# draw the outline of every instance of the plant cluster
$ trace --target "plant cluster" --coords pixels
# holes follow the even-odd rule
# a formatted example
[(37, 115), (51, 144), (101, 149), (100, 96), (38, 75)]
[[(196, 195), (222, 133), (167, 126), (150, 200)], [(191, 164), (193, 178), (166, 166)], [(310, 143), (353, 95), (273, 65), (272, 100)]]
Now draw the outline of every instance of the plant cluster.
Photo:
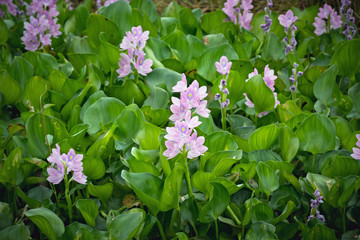
[(159, 15), (152, 0), (115, 0), (99, 1), (85, 0), (75, 7), (69, 0), (0, 0), (0, 240), (57, 239), (225, 239), (358, 239), (360, 234), (360, 41), (350, 0), (342, 0), (340, 6), (316, 5), (303, 10), (292, 8), (282, 15), (273, 10), (274, 1), (266, 0), (263, 12), (255, 14), (252, 0), (227, 0), (223, 8), (205, 14), (201, 10), (184, 8), (173, 2)]

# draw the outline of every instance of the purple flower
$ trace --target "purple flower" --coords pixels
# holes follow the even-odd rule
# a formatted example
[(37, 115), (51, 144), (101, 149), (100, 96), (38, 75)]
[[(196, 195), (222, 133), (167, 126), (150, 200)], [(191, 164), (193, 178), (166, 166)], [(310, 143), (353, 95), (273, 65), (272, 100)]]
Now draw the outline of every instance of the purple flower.
[(319, 36), (326, 32), (326, 22), (322, 19), (318, 17), (315, 17), (315, 22), (313, 24), (316, 29), (315, 30), (315, 34)]
[(318, 209), (321, 203), (323, 203), (323, 198), (320, 193), (319, 189), (316, 189), (314, 193), (313, 193), (316, 198), (317, 199), (311, 199), (311, 205), (310, 203), (311, 208), (309, 218), (308, 216), (308, 221), (312, 219), (313, 218), (317, 218), (322, 221), (325, 222), (325, 217), (319, 213)]
[(14, 4), (12, 0), (0, 0), (0, 6), (4, 4), (6, 6), (7, 10), (11, 15), (15, 16), (20, 15), (20, 12), (17, 6)]
[(231, 65), (232, 67), (232, 62), (229, 62), (226, 56), (222, 56), (220, 59), (220, 61), (215, 63), (216, 68), (219, 73), (225, 75), (229, 73), (230, 71)]
[(283, 27), (288, 28), (297, 20), (297, 17), (292, 14), (294, 13), (290, 10), (288, 10), (284, 16), (284, 14), (280, 14), (278, 18), (279, 22)]
[(214, 99), (216, 100), (220, 100), (221, 97), (219, 93), (216, 93)]
[(173, 103), (170, 107), (171, 112), (173, 113), (170, 117), (169, 119), (172, 121), (180, 121), (185, 118), (185, 113), (186, 113), (188, 109), (185, 103), (180, 100), (179, 98), (173, 97), (172, 98), (172, 103)]
[(183, 72), (182, 76), (182, 80), (177, 82), (177, 83), (172, 89), (173, 92), (181, 92), (186, 91), (187, 87), (187, 82), (185, 74)]
[(222, 91), (223, 93), (228, 94), (229, 94), (229, 90), (226, 88), (225, 87)]
[(230, 102), (229, 98), (228, 100), (227, 98), (224, 103), (223, 101), (221, 104), (221, 108), (224, 108), (228, 106)]
[(253, 13), (246, 11), (244, 11), (243, 14), (239, 13), (239, 25), (245, 28), (245, 29), (250, 31), (252, 27), (250, 24), (253, 16)]
[(296, 88), (295, 85), (291, 85), (293, 86), (290, 86), (290, 91), (293, 92), (294, 92)]
[(86, 184), (86, 177), (83, 173), (83, 169), (82, 164), (83, 154), (76, 154), (74, 150), (72, 149), (69, 150), (68, 154), (64, 154), (60, 155), (60, 148), (58, 144), (56, 144), (56, 149), (52, 149), (52, 154), (46, 159), (52, 164), (47, 169), (49, 176), (47, 179), (50, 182), (57, 184), (61, 182), (65, 175), (73, 171), (73, 176), (70, 180), (74, 180), (82, 184)]
[(25, 45), (25, 49), (29, 51), (35, 51), (39, 48), (40, 44), (40, 43), (37, 36), (32, 34), (29, 32), (25, 31), (23, 37), (22, 35), (21, 39)]
[(180, 153), (180, 149), (177, 143), (176, 142), (167, 140), (166, 142), (165, 140), (165, 145), (167, 149), (163, 152), (163, 155), (169, 159), (174, 158), (178, 154)]
[(340, 14), (339, 16), (336, 11), (333, 11), (330, 16), (330, 25), (331, 23), (330, 27), (333, 29), (337, 29), (341, 27), (342, 26), (342, 22)]
[(297, 77), (300, 77), (304, 74), (302, 73), (304, 72), (300, 71), (298, 72), (297, 73)]
[(268, 65), (268, 63), (265, 67), (264, 71), (264, 75), (263, 79), (266, 85), (273, 91), (275, 90), (274, 85), (275, 85), (275, 81), (277, 78), (278, 77), (274, 75), (274, 70), (270, 69)]
[(319, 8), (319, 11), (318, 16), (321, 18), (328, 19), (328, 17), (333, 11), (332, 7), (330, 5), (326, 4), (324, 4), (323, 8)]
[(145, 76), (152, 71), (151, 67), (153, 63), (151, 59), (146, 59), (145, 61), (145, 56), (144, 52), (140, 52), (137, 58), (137, 60), (134, 64), (134, 67), (137, 69), (138, 73), (144, 76)]
[(356, 136), (358, 140), (356, 144), (357, 148), (355, 147), (351, 150), (353, 150), (353, 154), (351, 154), (351, 157), (355, 159), (360, 160), (360, 134), (357, 134)]
[(227, 84), (225, 79), (223, 79), (220, 81), (220, 85), (221, 87), (219, 88), (222, 88), (226, 86)]
[(149, 37), (149, 31), (147, 31), (143, 32), (142, 28), (140, 25), (137, 27), (132, 27), (132, 28), (131, 32), (126, 32), (126, 35), (123, 39), (121, 45), (120, 43), (120, 48), (124, 50), (127, 50), (131, 48), (134, 50), (142, 51), (146, 44), (146, 42)]
[(243, 10), (248, 11), (252, 9), (253, 9), (252, 0), (242, 0), (240, 6)]
[(120, 68), (116, 70), (119, 75), (119, 77), (124, 77), (131, 73), (131, 60), (127, 54), (123, 53), (120, 53), (121, 57), (119, 63), (118, 62), (119, 67)]
[(188, 151), (188, 153), (187, 157), (190, 159), (192, 159), (204, 154), (207, 150), (208, 149), (207, 147), (203, 145), (205, 141), (205, 139), (203, 136), (197, 137), (197, 133), (194, 129), (193, 135), (192, 133), (190, 140), (186, 144), (186, 151)]
[(201, 101), (199, 105), (196, 108), (195, 113), (196, 113), (205, 118), (208, 118), (209, 116), (210, 111), (211, 110), (207, 109), (207, 102), (208, 101), (205, 100)]

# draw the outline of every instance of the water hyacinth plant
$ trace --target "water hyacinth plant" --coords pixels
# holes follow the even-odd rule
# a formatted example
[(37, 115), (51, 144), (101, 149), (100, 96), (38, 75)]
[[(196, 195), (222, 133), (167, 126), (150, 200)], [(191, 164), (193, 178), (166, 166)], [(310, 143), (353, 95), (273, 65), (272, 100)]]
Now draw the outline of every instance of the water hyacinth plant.
[(358, 30), (359, 8), (355, 1), (342, 0), (338, 2), (306, 6), (307, 2), (233, 0), (196, 4), (176, 0), (166, 4), (150, 0), (73, 1), (69, 0), (0, 0), (0, 240), (136, 239), (140, 240), (171, 239), (304, 239), (358, 239), (360, 232), (359, 212), (360, 208), (360, 42)]

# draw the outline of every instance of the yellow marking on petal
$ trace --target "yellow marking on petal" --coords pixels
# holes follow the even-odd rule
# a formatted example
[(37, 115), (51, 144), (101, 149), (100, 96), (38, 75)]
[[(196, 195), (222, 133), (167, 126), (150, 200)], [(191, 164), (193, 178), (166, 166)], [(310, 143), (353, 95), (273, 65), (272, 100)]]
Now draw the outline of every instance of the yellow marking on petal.
[(185, 128), (183, 126), (181, 130), (183, 132), (185, 132)]

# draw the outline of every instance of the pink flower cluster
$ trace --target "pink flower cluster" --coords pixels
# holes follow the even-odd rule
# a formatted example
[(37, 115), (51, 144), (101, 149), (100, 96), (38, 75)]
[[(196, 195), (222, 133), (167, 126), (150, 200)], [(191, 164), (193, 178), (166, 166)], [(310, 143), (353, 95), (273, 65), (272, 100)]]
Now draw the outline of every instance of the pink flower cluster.
[(164, 152), (163, 155), (169, 159), (173, 158), (181, 152), (187, 152), (187, 158), (193, 159), (201, 155), (207, 151), (207, 147), (203, 145), (205, 138), (201, 136), (198, 138), (195, 128), (201, 124), (197, 115), (193, 117), (192, 116), (192, 109), (196, 109), (193, 112), (198, 114), (203, 117), (208, 118), (210, 112), (207, 108), (207, 101), (203, 100), (207, 95), (205, 86), (199, 87), (199, 83), (195, 80), (187, 88), (187, 82), (184, 73), (182, 76), (182, 80), (177, 83), (173, 88), (173, 92), (180, 92), (180, 99), (172, 97), (173, 104), (169, 107), (172, 113), (169, 120), (175, 121), (175, 126), (166, 128), (167, 133), (165, 136), (165, 144), (167, 148)]
[(356, 144), (357, 148), (355, 147), (351, 150), (353, 150), (353, 154), (351, 154), (351, 157), (355, 159), (360, 160), (360, 134), (357, 134), (356, 136), (358, 140)]
[(1, 9), (1, 6), (4, 5), (6, 6), (8, 13), (9, 13), (14, 16), (15, 16), (23, 14), (23, 11), (20, 11), (17, 5), (14, 4), (12, 0), (0, 0), (0, 17), (5, 18), (5, 14), (4, 13)]
[(70, 181), (73, 180), (81, 184), (86, 184), (87, 178), (83, 173), (83, 168), (82, 164), (83, 154), (75, 154), (75, 151), (72, 149), (69, 150), (68, 154), (60, 154), (60, 148), (58, 144), (56, 144), (56, 149), (52, 149), (52, 153), (47, 159), (52, 165), (46, 169), (49, 175), (47, 179), (50, 183), (57, 184), (61, 182), (65, 175), (65, 171), (67, 175), (73, 170), (73, 175)]
[(215, 94), (215, 100), (217, 100), (221, 102), (221, 108), (225, 108), (226, 107), (230, 104), (230, 100), (226, 98), (229, 93), (229, 91), (226, 87), (227, 83), (226, 81), (230, 72), (230, 69), (232, 65), (232, 62), (229, 62), (226, 56), (222, 56), (220, 59), (220, 61), (215, 63), (216, 68), (219, 73), (223, 75), (224, 75), (225, 79), (222, 79), (220, 82), (219, 88), (222, 93), (222, 97), (220, 93)]
[[(274, 109), (277, 105), (281, 104), (280, 103), (277, 98), (277, 94), (275, 91), (274, 84), (275, 86), (275, 81), (277, 78), (278, 77), (274, 75), (274, 70), (270, 69), (266, 64), (264, 71), (264, 75), (263, 79), (265, 83), (273, 92), (275, 100), (275, 102)], [(249, 107), (254, 109), (254, 105), (245, 93), (244, 94), (246, 100), (245, 104)], [(247, 78), (246, 82), (251, 78), (259, 74), (257, 69), (255, 67), (254, 72), (253, 72), (248, 75), (248, 80)], [(270, 112), (266, 111), (258, 114), (258, 117), (262, 117), (268, 114)]]
[(59, 13), (56, 9), (56, 4), (57, 0), (39, 0), (37, 1), (32, 1), (27, 7), (27, 15), (32, 15), (30, 18), (30, 23), (25, 21), (24, 26), (25, 30), (21, 39), (25, 45), (25, 49), (29, 51), (35, 51), (39, 49), (41, 42), (41, 48), (47, 45), (51, 45), (51, 36), (56, 37), (62, 34), (59, 30), (61, 24), (57, 24), (57, 17)]
[(145, 59), (145, 54), (143, 50), (146, 44), (146, 42), (149, 37), (149, 31), (143, 32), (142, 27), (138, 26), (139, 27), (132, 27), (132, 32), (127, 32), (120, 45), (120, 47), (123, 51), (127, 50), (127, 54), (121, 53), (121, 57), (119, 61), (119, 68), (117, 71), (120, 77), (124, 77), (132, 72), (132, 65), (134, 66), (138, 73), (145, 76), (152, 71), (151, 67), (153, 63), (151, 59)]
[(238, 23), (240, 27), (243, 27), (248, 30), (251, 30), (251, 26), (250, 23), (252, 19), (253, 15), (250, 10), (253, 8), (252, 1), (253, 0), (241, 0), (241, 4), (237, 7), (239, 0), (227, 0), (224, 5), (224, 7), (222, 10), (228, 17), (229, 19), (227, 20), (232, 21), (236, 24)]
[(326, 4), (324, 4), (323, 8), (319, 8), (318, 17), (315, 17), (315, 21), (313, 24), (315, 27), (315, 34), (319, 36), (330, 31), (332, 29), (337, 29), (341, 27), (342, 23), (341, 16), (337, 14), (337, 13), (330, 5)]
[[(113, 3), (117, 2), (119, 0), (106, 0), (104, 4), (104, 7), (106, 7), (112, 4)], [(97, 8), (98, 8), (102, 7), (101, 0), (97, 0), (96, 5), (97, 3)], [(131, 1), (129, 0), (124, 0), (128, 3)]]

